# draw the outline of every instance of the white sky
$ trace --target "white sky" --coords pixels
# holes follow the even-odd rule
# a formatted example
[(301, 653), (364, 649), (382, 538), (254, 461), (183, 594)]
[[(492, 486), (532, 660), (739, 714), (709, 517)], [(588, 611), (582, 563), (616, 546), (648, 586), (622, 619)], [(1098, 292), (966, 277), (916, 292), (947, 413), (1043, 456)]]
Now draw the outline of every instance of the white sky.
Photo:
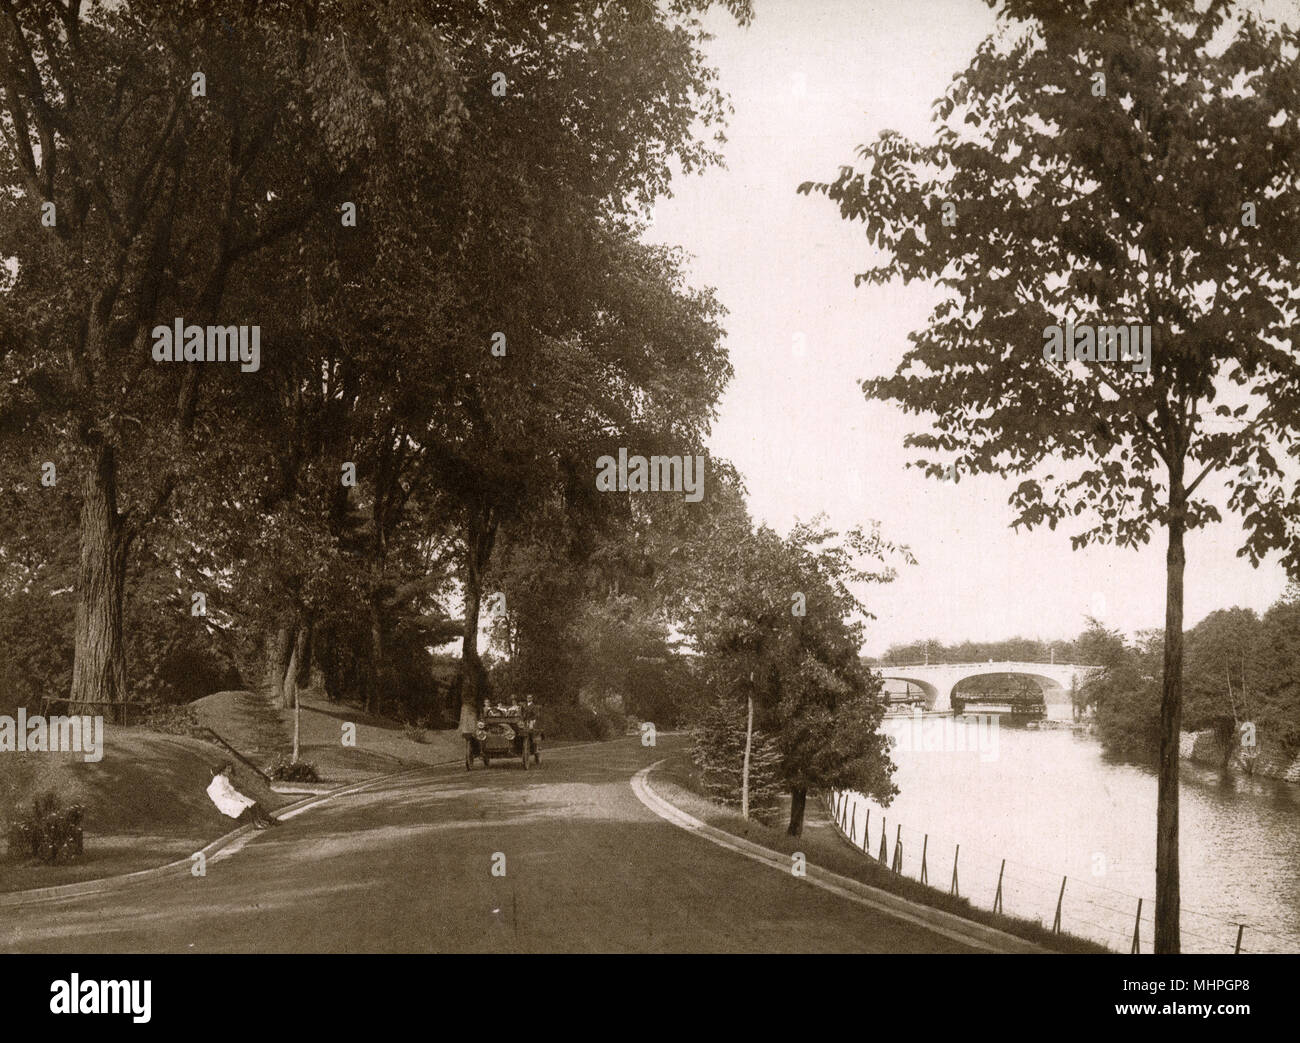
[[(736, 374), (721, 407), (710, 448), (735, 462), (747, 481), (753, 516), (781, 530), (822, 510), (840, 527), (879, 518), (885, 538), (909, 544), (919, 561), (890, 586), (869, 589), (867, 601), (879, 618), (869, 625), (865, 652), (878, 655), (891, 643), (925, 637), (951, 641), (1014, 636), (1073, 637), (1090, 613), (1125, 631), (1164, 625), (1164, 533), (1140, 552), (1104, 547), (1072, 552), (1067, 530), (1011, 531), (1010, 482), (993, 477), (966, 478), (953, 486), (904, 469), (903, 435), (925, 423), (887, 404), (865, 401), (856, 381), (892, 370), (905, 349), (907, 333), (924, 325), (933, 291), (916, 285), (854, 288), (852, 275), (868, 266), (862, 225), (846, 223), (826, 198), (796, 195), (800, 182), (833, 180), (839, 165), (854, 161), (853, 150), (885, 127), (928, 140), (931, 105), (993, 27), (993, 14), (982, 0), (755, 0), (756, 20), (740, 30), (720, 11), (707, 20), (718, 36), (709, 49), (736, 111), (727, 131), (727, 169), (676, 180), (674, 197), (660, 202), (648, 239), (681, 245), (694, 256), (693, 281), (715, 287), (728, 310), (728, 344)], [(1213, 492), (1226, 522), (1188, 537), (1185, 622), (1189, 627), (1216, 608), (1240, 605), (1264, 611), (1284, 589), (1285, 573), (1274, 563), (1255, 569), (1235, 554), (1243, 539), (1241, 525)]]

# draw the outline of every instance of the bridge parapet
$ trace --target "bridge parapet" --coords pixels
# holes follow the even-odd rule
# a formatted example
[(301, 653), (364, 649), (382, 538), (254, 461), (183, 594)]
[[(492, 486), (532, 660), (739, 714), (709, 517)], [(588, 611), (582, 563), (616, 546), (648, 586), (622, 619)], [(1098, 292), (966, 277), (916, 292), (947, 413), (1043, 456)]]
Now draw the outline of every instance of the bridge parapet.
[(1101, 665), (1087, 664), (1017, 661), (997, 661), (990, 660), (965, 663), (931, 663), (877, 664), (872, 668), (878, 670), (895, 669), (971, 668), (1006, 667), (1019, 668), (1046, 667), (1096, 670), (1101, 669)]

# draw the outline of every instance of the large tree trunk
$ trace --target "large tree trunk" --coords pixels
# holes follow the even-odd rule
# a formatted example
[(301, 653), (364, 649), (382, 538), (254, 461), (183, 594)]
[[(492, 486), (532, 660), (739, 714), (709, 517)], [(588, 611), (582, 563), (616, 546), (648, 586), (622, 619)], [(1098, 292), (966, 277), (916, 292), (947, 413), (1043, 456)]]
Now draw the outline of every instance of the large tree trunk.
[(460, 730), (463, 735), (474, 732), (485, 685), (485, 673), (477, 648), (481, 593), (477, 570), (470, 568), (467, 572), (465, 587), (465, 604), (462, 628), (461, 700)]
[(271, 686), (274, 705), (279, 708), (285, 708), (287, 704), (285, 694), (285, 678), (287, 666), (293, 649), (293, 635), (289, 626), (282, 626), (277, 630), (274, 640), (270, 643), (267, 667), (267, 678)]
[(102, 714), (117, 721), (124, 711), (116, 709), (127, 698), (125, 650), (123, 634), (123, 610), (127, 553), (131, 535), (117, 509), (116, 462), (113, 450), (107, 446), (95, 447), (83, 485), (80, 525), (80, 557), (76, 591), (74, 658), (69, 713)]
[(490, 511), (471, 511), (466, 537), (464, 615), (462, 627), (461, 699), (460, 730), (463, 735), (473, 733), (487, 686), (486, 672), (479, 657), (477, 644), (482, 595), (483, 573), (490, 558), (497, 525), (491, 520)]
[(1184, 548), (1185, 519), (1182, 465), (1171, 466), (1169, 502), (1166, 613), (1160, 722), (1156, 862), (1156, 897), (1154, 947), (1155, 953), (1178, 953), (1180, 948), (1179, 809), (1179, 757), (1182, 699)]
[(806, 788), (801, 787), (791, 790), (791, 802), (789, 826), (787, 831), (788, 835), (797, 837), (802, 835), (806, 806), (807, 792)]
[(385, 648), (383, 618), (383, 613), (380, 593), (375, 593), (370, 600), (369, 611), (370, 615), (369, 688), (367, 707), (368, 712), (375, 714), (381, 712), (383, 688), (385, 673)]
[(284, 708), (297, 707), (300, 674), (307, 648), (308, 624), (300, 619), (295, 626), (290, 658), (285, 670), (283, 682)]
[(328, 699), (332, 702), (340, 700), (342, 689), (342, 673), (338, 657), (338, 641), (336, 629), (331, 625), (323, 628), (316, 636), (317, 658), (321, 668), (322, 683)]

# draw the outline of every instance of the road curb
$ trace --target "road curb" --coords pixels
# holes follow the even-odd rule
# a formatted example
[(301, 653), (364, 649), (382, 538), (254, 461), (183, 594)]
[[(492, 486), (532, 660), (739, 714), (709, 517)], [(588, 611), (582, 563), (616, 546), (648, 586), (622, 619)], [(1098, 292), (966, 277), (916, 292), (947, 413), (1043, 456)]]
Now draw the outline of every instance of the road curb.
[[(909, 922), (954, 941), (991, 953), (1047, 953), (1052, 952), (1016, 936), (904, 898), (808, 863), (804, 881), (846, 899)], [(695, 818), (654, 791), (649, 781), (650, 774), (667, 760), (662, 759), (635, 773), (630, 784), (638, 799), (655, 814), (681, 828), (713, 843), (787, 874), (791, 872), (790, 856), (729, 833)]]
[[(158, 867), (63, 885), (12, 892), (0, 893), (0, 908), (10, 908), (122, 889), (182, 871), (188, 872), (193, 864), (194, 854), (201, 854), (205, 861), (239, 839), (257, 830), (247, 823), (214, 840), (193, 854)], [(312, 795), (278, 809), (271, 817), (281, 820), (299, 814), (336, 797), (348, 795), (385, 782), (434, 767), (458, 762), (446, 761), (409, 768), (342, 786), (326, 792)]]

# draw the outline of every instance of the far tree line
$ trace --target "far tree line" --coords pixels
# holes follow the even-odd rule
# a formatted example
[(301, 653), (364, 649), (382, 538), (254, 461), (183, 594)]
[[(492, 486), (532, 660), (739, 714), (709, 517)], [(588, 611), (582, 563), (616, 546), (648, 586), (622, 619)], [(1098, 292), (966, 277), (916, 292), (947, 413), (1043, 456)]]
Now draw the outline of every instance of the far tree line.
[[(1186, 633), (1184, 730), (1195, 732), (1212, 731), (1224, 761), (1240, 750), (1243, 764), (1250, 765), (1257, 754), (1268, 750), (1287, 762), (1300, 753), (1300, 587), (1293, 585), (1262, 616), (1247, 608), (1236, 607), (1212, 612)], [(1159, 717), (1163, 630), (1141, 631), (1132, 641), (1094, 621), (1078, 640), (1080, 651), (1105, 669), (1079, 688), (1078, 703), (1094, 712), (1100, 741), (1109, 752), (1151, 763), (1159, 750)]]

